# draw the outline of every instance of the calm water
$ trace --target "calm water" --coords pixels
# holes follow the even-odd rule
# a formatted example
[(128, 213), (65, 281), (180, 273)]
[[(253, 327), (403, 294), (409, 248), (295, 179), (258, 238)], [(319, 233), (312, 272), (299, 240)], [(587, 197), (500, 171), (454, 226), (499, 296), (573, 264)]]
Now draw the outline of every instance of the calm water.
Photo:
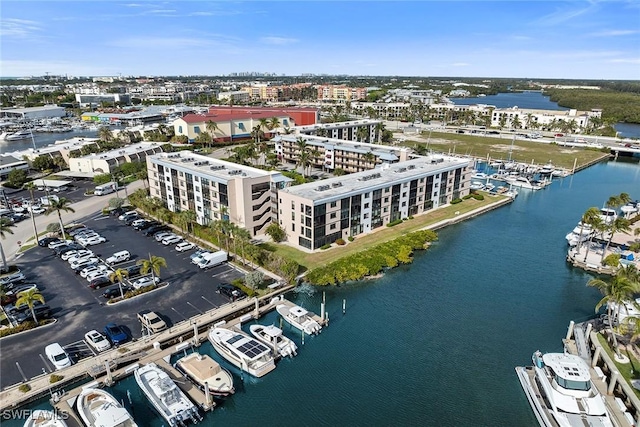
[[(584, 320), (593, 315), (593, 309), (600, 297), (596, 290), (584, 286), (591, 276), (567, 265), (565, 235), (589, 206), (601, 206), (610, 195), (626, 192), (640, 199), (640, 168), (637, 163), (610, 162), (596, 165), (537, 192), (522, 191), (513, 204), (441, 231), (439, 240), (429, 251), (419, 254), (413, 265), (395, 269), (381, 279), (290, 295), (306, 308), (319, 312), (322, 291), (326, 291), (330, 325), (320, 336), (307, 338), (303, 347), (298, 333), (285, 326), (285, 333), (296, 340), (301, 350), (296, 358), (280, 362), (277, 369), (262, 379), (246, 378), (242, 384), (236, 369), (238, 393), (208, 416), (206, 424), (249, 426), (352, 425), (530, 426), (537, 425), (514, 371), (514, 366), (529, 364), (532, 351), (560, 351), (569, 320)], [(112, 392), (126, 403), (128, 389), (133, 397), (135, 418), (141, 427), (164, 425), (141, 396), (132, 377), (113, 388)], [(261, 322), (279, 324), (279, 317), (273, 312)], [(208, 342), (200, 349), (215, 355)], [(346, 316), (341, 311), (342, 299), (347, 301)]]
[(494, 95), (490, 95), (483, 97), (451, 98), (451, 101), (456, 104), (463, 105), (481, 104), (492, 105), (498, 108), (505, 108), (517, 106), (520, 108), (529, 109), (564, 110), (568, 110), (568, 108), (560, 107), (557, 103), (550, 101), (549, 96), (545, 96), (539, 92), (510, 92), (508, 93), (501, 93)]
[(618, 123), (614, 125), (614, 126), (620, 137), (629, 138), (640, 138), (640, 124), (624, 123)]
[[(97, 131), (79, 130), (75, 131), (60, 133), (34, 133), (35, 146), (38, 148), (54, 143), (59, 140), (63, 140), (78, 137), (90, 137), (92, 138), (97, 137)], [(33, 148), (34, 143), (30, 138), (25, 140), (15, 141), (8, 141), (0, 140), (0, 154)]]

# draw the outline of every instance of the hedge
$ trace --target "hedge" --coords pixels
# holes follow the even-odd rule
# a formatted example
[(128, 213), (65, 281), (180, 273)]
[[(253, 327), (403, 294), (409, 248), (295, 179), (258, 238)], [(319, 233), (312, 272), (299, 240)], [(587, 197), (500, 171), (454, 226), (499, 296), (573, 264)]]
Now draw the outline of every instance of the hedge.
[(305, 276), (305, 282), (317, 285), (333, 285), (350, 281), (359, 280), (367, 276), (377, 275), (385, 269), (395, 267), (400, 264), (407, 264), (413, 261), (412, 255), (415, 250), (424, 250), (431, 241), (437, 240), (437, 234), (430, 230), (421, 230), (400, 237), (394, 240), (377, 245), (366, 250), (340, 259), (327, 265), (313, 270)]
[(403, 222), (403, 220), (402, 219), (398, 219), (387, 223), (387, 227), (392, 227), (399, 224)]

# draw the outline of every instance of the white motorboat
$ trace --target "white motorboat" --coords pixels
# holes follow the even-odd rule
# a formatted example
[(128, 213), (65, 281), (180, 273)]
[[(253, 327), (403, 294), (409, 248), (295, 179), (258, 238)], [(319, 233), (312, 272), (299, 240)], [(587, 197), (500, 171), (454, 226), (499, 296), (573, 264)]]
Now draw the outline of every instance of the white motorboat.
[(637, 202), (630, 202), (621, 207), (620, 209), (624, 216), (628, 218), (633, 214), (638, 212), (640, 208), (640, 202), (635, 201)]
[(601, 208), (600, 211), (600, 218), (606, 223), (611, 223), (617, 218), (617, 214), (616, 210), (609, 208)]
[(235, 392), (232, 375), (208, 355), (195, 352), (180, 359), (175, 363), (174, 367), (191, 381), (197, 387), (204, 392), (207, 387), (212, 395), (222, 397), (230, 395)]
[(552, 175), (555, 170), (555, 166), (550, 162), (541, 167), (539, 171), (540, 174), (547, 175)]
[(30, 139), (32, 136), (31, 131), (26, 130), (22, 130), (9, 134), (7, 134), (4, 139), (7, 141), (17, 141), (21, 140)]
[(277, 312), (289, 323), (296, 328), (310, 335), (319, 333), (321, 331), (321, 327), (318, 322), (314, 320), (304, 308), (297, 306), (290, 307), (284, 304), (281, 304), (276, 307)]
[(76, 401), (76, 409), (86, 427), (137, 427), (137, 425), (126, 409), (109, 393), (101, 389), (89, 387), (82, 390)]
[(527, 178), (523, 176), (518, 176), (514, 177), (507, 177), (505, 181), (514, 187), (516, 187), (533, 190), (539, 190), (543, 188), (542, 186), (531, 181)]
[(216, 351), (224, 358), (235, 366), (255, 377), (261, 377), (275, 369), (275, 365), (274, 358), (269, 348), (260, 342), (243, 332), (219, 327), (213, 327), (209, 333), (208, 338)]
[(189, 421), (196, 423), (202, 419), (198, 412), (198, 408), (190, 401), (169, 376), (169, 375), (160, 368), (154, 363), (149, 363), (135, 370), (134, 376), (138, 385), (146, 397), (156, 410), (167, 422), (170, 427), (184, 424)]
[(517, 375), (538, 421), (543, 427), (613, 426), (606, 407), (604, 399), (592, 382), (589, 365), (579, 356), (561, 353), (548, 353), (544, 355), (537, 350), (532, 356), (533, 366), (516, 368)]
[(481, 180), (486, 180), (490, 176), (485, 173), (476, 171), (471, 177), (472, 179)]
[(569, 246), (575, 246), (582, 242), (589, 240), (593, 236), (594, 232), (592, 227), (588, 224), (583, 224), (581, 221), (571, 232), (566, 235), (566, 239)]
[(472, 181), (470, 185), (470, 190), (482, 190), (484, 189), (484, 185), (482, 182), (478, 181)]
[(626, 300), (620, 305), (613, 302), (607, 303), (607, 307), (611, 306), (612, 315), (615, 325), (620, 325), (625, 323), (626, 319), (630, 317), (629, 321), (631, 324), (635, 323), (636, 319), (640, 319), (640, 298), (633, 300)]
[(67, 425), (63, 418), (62, 414), (52, 411), (46, 410), (42, 410), (38, 409), (31, 412), (31, 414), (24, 424), (24, 427), (67, 427)]
[(250, 326), (250, 331), (252, 335), (269, 346), (271, 349), (275, 350), (277, 356), (282, 358), (295, 356), (297, 353), (297, 345), (289, 338), (284, 335), (281, 329), (273, 325), (265, 326), (257, 324)]

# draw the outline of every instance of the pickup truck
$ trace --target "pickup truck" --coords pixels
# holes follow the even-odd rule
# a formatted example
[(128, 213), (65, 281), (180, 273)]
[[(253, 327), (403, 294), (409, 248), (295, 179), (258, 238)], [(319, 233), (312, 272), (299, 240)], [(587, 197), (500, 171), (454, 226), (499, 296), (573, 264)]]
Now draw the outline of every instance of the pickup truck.
[(145, 310), (137, 314), (138, 319), (142, 325), (143, 329), (143, 333), (154, 334), (159, 332), (167, 328), (167, 325), (157, 313), (149, 310)]

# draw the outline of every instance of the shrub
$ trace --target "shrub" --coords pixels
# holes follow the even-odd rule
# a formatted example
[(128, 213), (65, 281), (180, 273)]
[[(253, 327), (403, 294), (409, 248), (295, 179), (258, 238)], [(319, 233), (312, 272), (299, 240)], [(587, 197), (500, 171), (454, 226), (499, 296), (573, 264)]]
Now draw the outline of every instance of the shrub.
[(462, 199), (458, 198), (454, 199), (449, 203), (453, 204), (457, 204), (462, 202)]
[(462, 198), (465, 200), (467, 200), (473, 197), (472, 194), (467, 194), (469, 195), (466, 195)]
[(65, 376), (55, 374), (51, 374), (50, 379), (49, 377), (49, 382), (53, 384), (54, 383), (61, 381), (64, 377)]
[(340, 238), (335, 241), (336, 244), (341, 246), (346, 244), (345, 240), (341, 238)]
[(30, 391), (31, 389), (30, 385), (28, 384), (23, 384), (19, 386), (18, 390), (24, 393), (26, 393)]
[(602, 265), (612, 267), (617, 267), (620, 261), (620, 255), (618, 254), (608, 254), (610, 255), (606, 256), (602, 262)]
[(481, 201), (484, 200), (484, 196), (480, 194), (474, 193), (472, 197), (476, 200), (477, 200)]
[(32, 321), (27, 321), (15, 327), (11, 328), (6, 328), (0, 329), (0, 338), (14, 334), (32, 329), (36, 327), (35, 323)]
[(388, 227), (392, 227), (399, 224), (403, 222), (403, 220), (402, 219), (398, 219), (388, 223), (387, 226)]
[(349, 236), (348, 239), (349, 242), (352, 242), (356, 239), (352, 236)]
[(332, 246), (330, 244), (326, 244), (320, 247), (322, 248), (319, 249), (324, 250), (328, 249)]

